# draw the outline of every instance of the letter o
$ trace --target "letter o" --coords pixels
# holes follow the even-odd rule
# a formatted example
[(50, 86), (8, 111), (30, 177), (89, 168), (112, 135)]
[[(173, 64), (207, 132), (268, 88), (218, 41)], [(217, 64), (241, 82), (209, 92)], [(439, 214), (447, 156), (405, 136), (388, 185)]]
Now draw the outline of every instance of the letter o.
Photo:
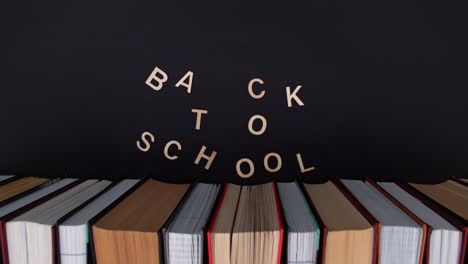
[[(267, 122), (266, 118), (261, 115), (255, 115), (251, 117), (248, 123), (248, 128), (250, 132), (254, 135), (262, 135), (266, 130), (267, 126)], [(253, 129), (253, 124), (255, 120), (257, 120), (258, 119), (262, 121), (262, 125), (261, 129), (257, 131)]]
[[(269, 153), (264, 157), (264, 166), (266, 170), (267, 171), (273, 173), (277, 172), (281, 169), (282, 165), (282, 160), (281, 156), (277, 153), (273, 152)], [(268, 163), (270, 157), (275, 157), (277, 161), (277, 164), (275, 168), (271, 168)]]
[[(246, 158), (241, 158), (243, 159), (238, 160), (236, 164), (236, 170), (238, 175), (243, 178), (247, 178), (251, 177), (254, 173), (254, 165), (252, 161), (250, 159)], [(246, 162), (249, 166), (249, 173), (245, 174), (242, 172), (240, 167), (242, 163), (243, 163)]]

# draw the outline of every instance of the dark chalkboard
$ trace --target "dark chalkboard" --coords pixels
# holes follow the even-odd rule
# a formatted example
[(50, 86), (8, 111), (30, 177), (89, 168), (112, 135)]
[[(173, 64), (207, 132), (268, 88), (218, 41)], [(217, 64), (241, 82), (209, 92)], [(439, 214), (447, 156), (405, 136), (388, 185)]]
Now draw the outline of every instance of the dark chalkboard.
[[(466, 8), (439, 1), (438, 6), (422, 1), (365, 1), (310, 1), (306, 4), (242, 3), (235, 1), (213, 4), (183, 3), (171, 1), (79, 1), (12, 1), (2, 8), (2, 60), (3, 68), (0, 104), (0, 173), (114, 178), (151, 176), (168, 181), (227, 181), (249, 184), (275, 179), (288, 180), (299, 177), (311, 178), (331, 176), (413, 180), (423, 182), (436, 182), (453, 175), (468, 176), (468, 52)], [(150, 88), (145, 81), (156, 66), (164, 70), (169, 79), (158, 92)], [(209, 170), (193, 163), (202, 146), (218, 152)], [(268, 173), (263, 166), (263, 158), (270, 152), (281, 154), (283, 166), (278, 173)], [(264, 135), (253, 136), (246, 126), (253, 115), (263, 115), (268, 121)], [(238, 177), (235, 163), (242, 158), (252, 159), (256, 173), (248, 179)], [(305, 105), (287, 106), (286, 86), (294, 87), (302, 85), (297, 95)], [(136, 144), (145, 130), (156, 137), (148, 152), (139, 151)], [(255, 93), (265, 89), (265, 96), (257, 101), (248, 94), (247, 84), (254, 78), (261, 78), (265, 84), (254, 86)], [(164, 146), (171, 139), (180, 142), (182, 150), (170, 147), (179, 159), (167, 160), (163, 153)], [(191, 93), (176, 84), (188, 70), (194, 73)], [(196, 130), (194, 108), (209, 110), (203, 117), (200, 130)], [(300, 152), (305, 166), (315, 166), (315, 170), (302, 174), (295, 156)]]

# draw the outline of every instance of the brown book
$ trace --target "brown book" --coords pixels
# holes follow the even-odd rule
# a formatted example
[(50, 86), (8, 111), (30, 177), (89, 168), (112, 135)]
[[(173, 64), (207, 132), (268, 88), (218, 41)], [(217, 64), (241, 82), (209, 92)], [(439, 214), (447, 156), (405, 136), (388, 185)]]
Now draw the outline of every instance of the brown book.
[(450, 180), (439, 184), (430, 184), (432, 185), (410, 183), (410, 185), (418, 191), (428, 197), (432, 201), (449, 210), (451, 214), (455, 216), (461, 223), (458, 227), (463, 230), (462, 247), (461, 251), (462, 251), (461, 259), (466, 261), (467, 257), (468, 231), (468, 187), (456, 182)]
[(93, 231), (94, 245), (97, 263), (102, 264), (126, 264), (130, 263), (135, 264), (159, 264), (163, 258), (162, 243), (160, 232), (166, 222), (181, 201), (191, 185), (185, 184), (171, 184), (149, 179), (112, 209), (93, 225)]
[(24, 177), (0, 186), (0, 203), (1, 203), (18, 195), (22, 193), (40, 185), (48, 181), (49, 181), (49, 179), (33, 177)]
[(332, 181), (321, 184), (303, 184), (306, 195), (317, 219), (323, 231), (321, 244), (321, 263), (328, 264), (364, 264), (376, 263), (377, 255), (377, 222), (375, 219), (367, 218), (371, 215), (363, 212), (363, 208), (358, 207), (356, 201), (349, 199)]
[(233, 184), (225, 184), (224, 189), (213, 217), (207, 234), (208, 248), (208, 255), (209, 263), (212, 264), (230, 263), (232, 230), (236, 215), (241, 187)]
[(209, 228), (207, 236), (208, 240), (209, 263), (214, 264), (277, 264), (281, 263), (281, 259), (283, 234), (283, 227), (276, 185), (272, 183), (252, 186), (240, 186), (228, 184), (225, 188)]
[(447, 208), (464, 220), (468, 222), (468, 187), (462, 185), (452, 181), (448, 181), (438, 184), (419, 184), (411, 183), (410, 185), (433, 200)]
[(452, 180), (461, 184), (465, 186), (468, 186), (468, 179), (454, 176), (453, 175)]
[(21, 178), (21, 176), (13, 175), (2, 175), (4, 176), (0, 176), (0, 186), (3, 185), (7, 184), (20, 178)]
[(463, 178), (462, 178), (457, 179), (465, 184), (468, 184), (468, 179)]

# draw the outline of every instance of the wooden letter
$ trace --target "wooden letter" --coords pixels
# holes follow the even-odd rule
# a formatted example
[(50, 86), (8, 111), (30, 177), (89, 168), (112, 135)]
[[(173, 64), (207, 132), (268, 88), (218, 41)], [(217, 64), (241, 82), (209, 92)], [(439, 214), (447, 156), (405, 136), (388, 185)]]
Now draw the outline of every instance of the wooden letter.
[(208, 171), (217, 153), (216, 151), (213, 151), (211, 155), (209, 156), (205, 154), (206, 146), (203, 145), (194, 163), (198, 165), (202, 157), (203, 158), (207, 160), (207, 162), (204, 168)]
[(264, 83), (261, 79), (257, 78), (255, 78), (250, 81), (248, 85), (248, 91), (251, 97), (255, 99), (259, 99), (263, 97), (265, 93), (265, 91), (263, 90), (259, 93), (261, 94), (255, 94), (253, 91), (253, 84), (256, 83), (264, 84)]
[[(248, 128), (250, 132), (254, 135), (259, 135), (263, 134), (266, 130), (267, 126), (267, 122), (266, 118), (260, 115), (255, 115), (251, 117), (248, 123)], [(253, 123), (256, 119), (260, 119), (262, 122), (262, 126), (260, 130), (256, 131), (253, 128)]]
[[(187, 88), (187, 93), (191, 93), (192, 82), (193, 78), (193, 73), (192, 71), (188, 71), (177, 83), (175, 86), (178, 87), (181, 85)], [(185, 82), (185, 81), (188, 77), (188, 83)]]
[(168, 141), (164, 148), (164, 154), (166, 158), (170, 160), (174, 160), (178, 158), (178, 156), (176, 155), (169, 155), (168, 151), (170, 146), (172, 145), (176, 145), (178, 150), (180, 151), (182, 147), (181, 148), (181, 144), (178, 141), (174, 140)]
[(138, 149), (143, 152), (148, 152), (151, 146), (147, 138), (148, 137), (153, 144), (155, 140), (154, 135), (149, 132), (145, 131), (146, 132), (143, 132), (141, 136), (141, 140), (143, 141), (145, 146), (143, 147), (142, 147), (140, 142), (138, 139), (136, 143)]
[(192, 113), (196, 113), (197, 114), (196, 121), (196, 125), (195, 129), (198, 130), (200, 130), (201, 124), (201, 118), (202, 114), (207, 114), (208, 112), (207, 110), (197, 109), (192, 109)]
[[(145, 83), (153, 89), (157, 91), (161, 89), (163, 87), (163, 83), (167, 81), (168, 79), (168, 77), (166, 73), (157, 67), (156, 66), (150, 75), (147, 79)], [(158, 84), (157, 85), (153, 84), (153, 80), (154, 81)], [(158, 75), (159, 72), (160, 78)]]
[(302, 173), (308, 172), (316, 169), (315, 168), (314, 166), (308, 167), (310, 168), (305, 168), (303, 163), (302, 158), (300, 153), (297, 153), (296, 156), (301, 170), (301, 174)]
[[(271, 152), (266, 155), (264, 159), (264, 166), (267, 171), (273, 173), (277, 172), (281, 169), (282, 165), (282, 160), (281, 156), (277, 153)], [(277, 164), (275, 168), (271, 168), (268, 163), (270, 157), (275, 157), (277, 160)]]
[[(236, 164), (236, 170), (238, 175), (243, 178), (247, 178), (251, 177), (254, 173), (254, 165), (252, 161), (250, 159), (246, 158), (243, 158), (239, 160), (238, 161)], [(245, 162), (249, 165), (249, 173), (245, 174), (241, 171), (241, 165), (244, 161)]]
[(291, 95), (290, 87), (286, 87), (287, 101), (288, 107), (292, 107), (292, 99), (294, 99), (299, 106), (304, 106), (304, 104), (296, 94), (301, 88), (300, 84), (299, 86), (296, 87), (292, 94)]

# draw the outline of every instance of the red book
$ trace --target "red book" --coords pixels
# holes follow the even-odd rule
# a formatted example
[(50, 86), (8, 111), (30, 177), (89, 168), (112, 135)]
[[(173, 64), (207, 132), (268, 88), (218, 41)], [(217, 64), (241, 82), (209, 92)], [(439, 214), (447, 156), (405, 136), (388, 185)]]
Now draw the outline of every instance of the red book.
[(275, 196), (276, 210), (279, 224), (280, 232), (280, 236), (278, 254), (277, 263), (280, 264), (281, 264), (282, 247), (283, 243), (284, 235), (284, 228), (282, 219), (282, 215), (280, 207), (280, 203), (278, 194), (277, 185), (275, 184), (273, 184), (274, 192)]

